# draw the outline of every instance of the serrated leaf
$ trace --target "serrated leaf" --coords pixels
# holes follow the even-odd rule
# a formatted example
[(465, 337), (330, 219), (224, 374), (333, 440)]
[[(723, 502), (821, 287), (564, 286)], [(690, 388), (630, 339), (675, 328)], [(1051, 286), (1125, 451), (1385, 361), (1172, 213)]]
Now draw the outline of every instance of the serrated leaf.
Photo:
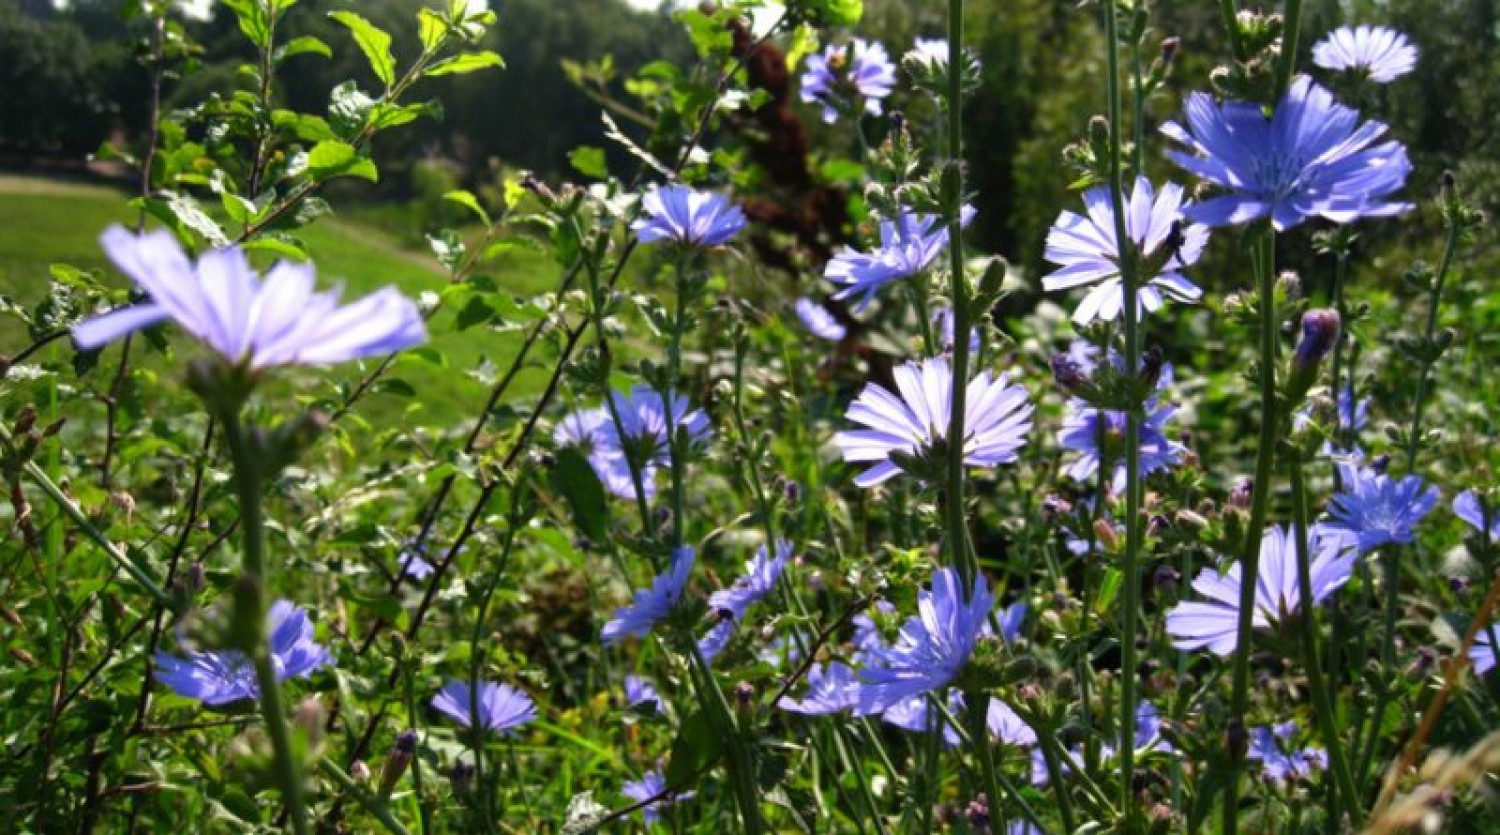
[(434, 77), (455, 74), (465, 74), (489, 68), (505, 69), (504, 60), (495, 51), (485, 51), (459, 54), (435, 63), (424, 72), (425, 76)]
[(608, 511), (604, 488), (592, 466), (580, 451), (571, 447), (565, 447), (558, 451), (554, 465), (549, 472), (549, 482), (553, 490), (563, 495), (572, 510), (575, 526), (587, 537), (597, 542), (603, 542), (608, 536)]
[(329, 12), (330, 17), (348, 28), (376, 76), (389, 88), (395, 81), (395, 61), (390, 49), (391, 39), (389, 35), (355, 12), (344, 10)]
[(373, 161), (360, 155), (356, 149), (347, 143), (337, 140), (326, 140), (316, 144), (309, 153), (307, 163), (310, 174), (317, 180), (325, 180), (341, 176), (356, 176), (372, 181), (378, 181), (378, 171)]

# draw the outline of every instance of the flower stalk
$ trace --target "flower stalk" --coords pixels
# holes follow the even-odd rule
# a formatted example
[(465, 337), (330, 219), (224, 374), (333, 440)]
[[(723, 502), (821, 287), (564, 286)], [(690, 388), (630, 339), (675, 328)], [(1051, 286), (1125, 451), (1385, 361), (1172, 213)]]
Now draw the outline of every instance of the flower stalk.
[(271, 659), (267, 624), (269, 613), (268, 591), (270, 575), (265, 556), (264, 518), (262, 482), (269, 474), (262, 471), (263, 455), (255, 449), (249, 429), (242, 423), (238, 404), (226, 404), (220, 411), (219, 418), (225, 429), (224, 436), (230, 453), (239, 508), (242, 539), (242, 576), (236, 587), (234, 617), (238, 648), (252, 659), (258, 687), (260, 709), (273, 749), (273, 766), (292, 829), (298, 835), (310, 833), (303, 794), (303, 780), (286, 721), (279, 686)]

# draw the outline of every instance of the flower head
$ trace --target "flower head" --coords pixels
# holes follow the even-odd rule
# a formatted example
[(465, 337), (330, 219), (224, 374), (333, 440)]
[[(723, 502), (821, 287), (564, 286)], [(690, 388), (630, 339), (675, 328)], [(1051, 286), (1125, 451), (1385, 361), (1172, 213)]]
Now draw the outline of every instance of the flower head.
[[(913, 733), (924, 733), (941, 729), (944, 743), (949, 748), (956, 747), (962, 742), (958, 731), (941, 712), (934, 716), (930, 710), (930, 700), (938, 697), (929, 695), (916, 695), (900, 702), (881, 713), (883, 722)], [(1023, 747), (1037, 744), (1038, 739), (1034, 730), (1029, 726), (1007, 705), (998, 699), (991, 698), (986, 713), (986, 726), (991, 738), (1003, 744)], [(963, 717), (966, 703), (964, 695), (956, 689), (949, 689), (946, 698), (948, 711), (956, 717)]]
[[(1062, 448), (1080, 454), (1065, 470), (1068, 476), (1079, 482), (1089, 482), (1103, 463), (1113, 468), (1109, 488), (1116, 493), (1124, 489), (1126, 477), (1125, 442), (1127, 419), (1126, 412), (1097, 408), (1081, 399), (1071, 399), (1057, 440)], [(1153, 397), (1145, 403), (1146, 418), (1139, 427), (1140, 471), (1143, 477), (1179, 464), (1186, 447), (1166, 436), (1166, 424), (1177, 412), (1176, 406), (1156, 399), (1171, 385), (1173, 377), (1171, 364), (1163, 364), (1154, 389)], [(1079, 374), (1091, 374), (1097, 363), (1091, 345), (1076, 339), (1062, 363)], [(1124, 358), (1111, 350), (1109, 360), (1118, 370), (1124, 367)]]
[(399, 571), (402, 577), (420, 581), (431, 575), (436, 569), (427, 559), (427, 547), (417, 538), (413, 537), (404, 542), (398, 553), (397, 558), (400, 567)]
[(651, 824), (658, 820), (661, 807), (681, 802), (692, 798), (696, 792), (667, 792), (667, 786), (663, 774), (659, 771), (649, 771), (639, 780), (626, 782), (622, 787), (621, 792), (639, 804), (657, 797), (657, 799), (643, 806), (640, 810), (646, 823)]
[(1329, 70), (1362, 72), (1376, 83), (1385, 84), (1412, 71), (1416, 65), (1418, 50), (1403, 33), (1389, 27), (1362, 25), (1355, 27), (1344, 26), (1330, 33), (1313, 47), (1313, 60), (1316, 65)]
[[(199, 700), (212, 707), (260, 697), (260, 692), (253, 664), (248, 657), (237, 649), (189, 653), (185, 659), (162, 652), (155, 654), (156, 678), (182, 696)], [(269, 614), (271, 660), (277, 682), (306, 677), (314, 670), (332, 663), (331, 652), (315, 641), (314, 626), (305, 610), (285, 600), (274, 603)]]
[(666, 240), (692, 247), (715, 247), (725, 245), (745, 227), (746, 221), (742, 211), (722, 195), (679, 185), (652, 188), (641, 200), (647, 217), (636, 220), (631, 226), (642, 243)]
[(652, 710), (660, 712), (662, 701), (660, 695), (652, 683), (648, 680), (634, 674), (630, 674), (625, 677), (624, 683), (625, 703), (628, 708), (644, 708), (649, 705)]
[(339, 290), (314, 293), (314, 271), (311, 265), (282, 262), (273, 267), (261, 281), (242, 250), (233, 247), (208, 251), (192, 264), (170, 232), (161, 231), (135, 235), (116, 225), (105, 231), (100, 241), (111, 260), (150, 296), (150, 301), (103, 314), (76, 326), (72, 335), (78, 347), (91, 350), (140, 329), (170, 320), (232, 363), (257, 371), (280, 365), (322, 365), (394, 352), (426, 341), (425, 325), (415, 304), (390, 286), (348, 305), (339, 306)]
[(789, 541), (781, 540), (776, 543), (776, 553), (774, 557), (769, 555), (765, 546), (760, 546), (752, 559), (745, 562), (746, 573), (737, 579), (732, 586), (713, 593), (708, 600), (710, 608), (729, 613), (735, 621), (742, 620), (748, 608), (772, 592), (792, 554), (792, 545)]
[[(1085, 325), (1096, 318), (1107, 321), (1118, 319), (1123, 310), (1124, 296), (1120, 265), (1122, 256), (1116, 234), (1116, 220), (1108, 187), (1095, 187), (1083, 194), (1087, 216), (1063, 210), (1049, 233), (1044, 257), (1060, 268), (1042, 279), (1044, 290), (1054, 291), (1094, 285), (1072, 316), (1076, 323)], [(1203, 292), (1180, 273), (1199, 259), (1210, 235), (1205, 225), (1180, 223), (1184, 196), (1182, 187), (1168, 182), (1158, 194), (1143, 176), (1137, 180), (1125, 206), (1125, 229), (1145, 271), (1138, 275), (1138, 306), (1150, 313), (1162, 308), (1164, 295), (1183, 302), (1197, 301)]]
[[(931, 318), (931, 325), (936, 334), (938, 347), (943, 352), (953, 351), (956, 343), (954, 336), (955, 326), (955, 319), (952, 309), (948, 307), (938, 307), (933, 312)], [(968, 346), (970, 356), (975, 356), (979, 351), (981, 346), (979, 330), (975, 328), (970, 328)]]
[(1453, 513), (1487, 538), (1489, 542), (1500, 538), (1500, 507), (1486, 507), (1474, 490), (1466, 490), (1456, 496), (1453, 502)]
[(613, 646), (629, 635), (643, 637), (670, 614), (682, 598), (695, 560), (694, 548), (684, 546), (675, 551), (670, 565), (666, 572), (656, 577), (650, 587), (636, 590), (632, 604), (618, 610), (602, 629), (601, 636), (605, 646)]
[(1488, 626), (1477, 632), (1476, 639), (1469, 652), (1469, 658), (1474, 667), (1476, 675), (1483, 676), (1495, 667), (1496, 659), (1494, 646), (1491, 640), (1493, 626)]
[(918, 614), (907, 620), (893, 646), (873, 650), (861, 675), (862, 685), (856, 713), (862, 715), (881, 713), (900, 702), (947, 686), (952, 683), (967, 662), (986, 626), (994, 599), (982, 576), (976, 576), (967, 596), (955, 569), (943, 568), (933, 573), (931, 588), (918, 594)]
[[(1242, 566), (1236, 562), (1223, 574), (1213, 567), (1203, 569), (1191, 586), (1209, 602), (1187, 601), (1178, 604), (1167, 613), (1166, 629), (1178, 649), (1188, 651), (1206, 648), (1215, 655), (1228, 656), (1236, 650), (1242, 578)], [(1260, 547), (1252, 623), (1256, 629), (1268, 629), (1299, 610), (1302, 604), (1298, 575), (1296, 536), (1291, 529), (1271, 525), (1265, 530)], [(1309, 533), (1311, 587), (1315, 604), (1320, 603), (1350, 578), (1357, 553), (1346, 536), (1323, 527), (1314, 527)]]
[(851, 669), (842, 662), (835, 660), (826, 664), (812, 663), (806, 674), (807, 686), (805, 695), (798, 700), (786, 695), (780, 699), (777, 706), (783, 710), (806, 715), (821, 715), (841, 712), (855, 707), (859, 697), (859, 683)]
[(1373, 145), (1388, 128), (1375, 121), (1360, 123), (1359, 112), (1337, 103), (1328, 91), (1303, 76), (1295, 80), (1268, 120), (1259, 105), (1243, 102), (1216, 103), (1205, 93), (1192, 93), (1186, 104), (1187, 129), (1174, 122), (1163, 125), (1162, 132), (1189, 150), (1169, 152), (1176, 164), (1231, 192), (1190, 206), (1183, 211), (1189, 219), (1210, 226), (1241, 224), (1268, 216), (1277, 231), (1288, 229), (1315, 215), (1335, 223), (1348, 223), (1363, 217), (1388, 217), (1410, 209), (1410, 204), (1386, 200), (1403, 186), (1411, 168), (1404, 146), (1394, 141)]
[[(871, 253), (864, 253), (844, 246), (825, 267), (824, 278), (841, 287), (832, 297), (836, 300), (855, 298), (855, 310), (863, 310), (880, 289), (893, 282), (919, 274), (928, 269), (937, 257), (949, 245), (949, 229), (938, 216), (903, 211), (893, 220), (883, 220), (880, 225), (880, 246)], [(961, 220), (965, 226), (975, 213), (965, 206)]]
[(874, 116), (882, 114), (881, 100), (890, 95), (896, 83), (895, 67), (882, 43), (855, 38), (849, 44), (828, 46), (821, 54), (810, 55), (807, 59), (807, 68), (801, 78), (801, 98), (803, 102), (821, 104), (823, 120), (830, 125), (838, 119), (840, 105), (856, 97), (862, 98), (865, 113)]
[(1342, 490), (1333, 497), (1330, 503), (1328, 528), (1345, 532), (1356, 539), (1360, 550), (1365, 553), (1387, 543), (1401, 544), (1410, 543), (1414, 536), (1413, 528), (1437, 505), (1440, 497), (1436, 487), (1424, 487), (1423, 478), (1412, 475), (1397, 480), (1373, 467), (1362, 466), (1356, 461), (1341, 461), (1337, 465), (1342, 481)]
[[(616, 436), (612, 431), (612, 419), (605, 408), (580, 409), (567, 415), (554, 429), (554, 441), (560, 447), (573, 447), (583, 453), (603, 485), (611, 494), (626, 498), (633, 498), (635, 494), (634, 480), (628, 463), (615, 440)], [(656, 466), (648, 462), (641, 472), (643, 490), (647, 499), (654, 495)]]
[(729, 644), (735, 634), (737, 623), (733, 617), (723, 617), (697, 642), (698, 651), (706, 662), (711, 662), (717, 658)]
[(584, 453), (606, 489), (613, 494), (626, 498), (635, 498), (635, 483), (628, 456), (635, 456), (645, 499), (655, 495), (657, 470), (670, 464), (669, 416), (671, 428), (685, 430), (693, 442), (703, 442), (711, 436), (708, 418), (701, 410), (691, 409), (688, 400), (680, 395), (673, 395), (670, 416), (664, 398), (653, 388), (643, 385), (634, 387), (630, 393), (610, 392), (611, 404), (619, 419), (618, 427), (608, 407), (578, 410), (565, 417), (554, 431), (554, 439), (559, 446), (573, 446)]
[[(875, 464), (855, 478), (855, 484), (867, 488), (888, 480), (903, 468), (892, 455), (917, 456), (931, 455), (939, 441), (946, 441), (951, 411), (952, 372), (947, 358), (932, 358), (903, 365), (894, 370), (899, 396), (874, 383), (868, 384), (851, 406), (846, 417), (868, 428), (841, 432), (833, 439), (847, 461)], [(1006, 375), (995, 378), (985, 370), (968, 383), (965, 414), (964, 461), (971, 467), (991, 467), (1014, 461), (1031, 427), (1032, 408), (1023, 387), (1009, 385)]]
[(432, 702), (433, 707), (467, 729), (478, 726), (491, 733), (504, 734), (536, 719), (536, 706), (530, 697), (510, 685), (484, 681), (478, 683), (477, 694), (469, 682), (453, 679), (446, 684)]
[(795, 303), (794, 307), (797, 315), (808, 331), (818, 338), (835, 342), (843, 340), (847, 334), (847, 328), (836, 319), (825, 307), (807, 298), (799, 298)]
[(1311, 747), (1289, 751), (1284, 749), (1283, 744), (1290, 741), (1297, 731), (1296, 723), (1288, 722), (1272, 726), (1264, 726), (1251, 729), (1250, 746), (1245, 757), (1262, 762), (1262, 775), (1269, 781), (1283, 783), (1309, 776), (1313, 769), (1327, 769), (1327, 753), (1323, 748)]

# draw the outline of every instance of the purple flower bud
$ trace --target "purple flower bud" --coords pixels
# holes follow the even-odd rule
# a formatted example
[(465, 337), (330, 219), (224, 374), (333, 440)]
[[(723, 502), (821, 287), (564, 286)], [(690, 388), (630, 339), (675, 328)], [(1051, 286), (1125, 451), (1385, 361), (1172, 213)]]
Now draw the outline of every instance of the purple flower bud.
[(1161, 44), (1161, 58), (1164, 63), (1170, 64), (1174, 59), (1180, 45), (1180, 38), (1173, 36), (1163, 40)]
[(1293, 359), (1294, 373), (1312, 373), (1332, 349), (1338, 340), (1341, 326), (1340, 316), (1336, 310), (1328, 309), (1315, 309), (1305, 313), (1302, 319), (1303, 336), (1298, 344)]
[(1252, 502), (1254, 487), (1253, 479), (1246, 477), (1238, 480), (1229, 495), (1226, 503), (1226, 507), (1241, 510), (1248, 510)]
[(1090, 382), (1090, 377), (1081, 364), (1067, 354), (1054, 354), (1050, 361), (1051, 368), (1055, 379), (1060, 387), (1065, 391), (1071, 393), (1084, 386)]

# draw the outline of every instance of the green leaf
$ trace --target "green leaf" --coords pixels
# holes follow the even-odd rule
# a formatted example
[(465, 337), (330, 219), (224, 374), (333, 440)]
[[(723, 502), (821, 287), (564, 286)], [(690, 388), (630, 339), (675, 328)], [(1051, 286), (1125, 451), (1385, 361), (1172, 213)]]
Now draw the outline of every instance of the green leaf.
[(288, 58), (304, 54), (316, 54), (328, 58), (332, 58), (332, 50), (325, 42), (318, 38), (308, 35), (293, 38), (273, 51), (273, 61), (278, 64)]
[(495, 314), (494, 309), (486, 303), (484, 299), (478, 296), (471, 296), (464, 308), (458, 314), (456, 318), (456, 328), (460, 331), (464, 331), (476, 325), (484, 324), (492, 319)]
[(573, 168), (583, 175), (597, 179), (606, 179), (608, 175), (605, 151), (599, 148), (590, 146), (582, 146), (572, 151), (569, 156), (569, 161)]
[(549, 482), (554, 491), (563, 495), (572, 510), (576, 527), (586, 536), (597, 543), (608, 539), (608, 512), (603, 485), (584, 455), (577, 448), (565, 447), (557, 452), (555, 464), (549, 472)]
[(485, 51), (460, 54), (435, 63), (425, 71), (424, 75), (429, 77), (456, 74), (465, 74), (493, 67), (502, 70), (505, 66), (504, 61), (496, 52)]
[(443, 195), (443, 199), (463, 206), (471, 210), (487, 226), (493, 224), (487, 212), (479, 202), (474, 194), (466, 190), (454, 190)]
[(435, 49), (442, 41), (447, 31), (447, 25), (437, 13), (427, 8), (423, 8), (418, 11), (419, 38), (425, 52), (429, 52)]
[(278, 233), (264, 233), (243, 244), (242, 248), (248, 252), (264, 252), (282, 258), (303, 261), (309, 260), (309, 255), (298, 242), (286, 235)]
[(338, 140), (324, 140), (313, 147), (308, 156), (308, 170), (316, 180), (325, 180), (341, 176), (356, 176), (372, 181), (378, 181), (378, 171), (373, 161), (360, 156), (358, 152), (353, 146)]
[(1117, 568), (1108, 568), (1101, 583), (1099, 592), (1095, 602), (1095, 611), (1101, 615), (1108, 612), (1123, 583), (1123, 575)]
[(701, 711), (689, 716), (682, 724), (672, 746), (668, 765), (663, 776), (667, 787), (681, 787), (691, 782), (699, 772), (713, 763), (719, 756), (723, 746), (723, 737)]
[(331, 93), (328, 114), (331, 127), (340, 136), (351, 137), (357, 134), (364, 126), (377, 102), (359, 89), (353, 80), (338, 84)]
[(223, 4), (236, 15), (240, 29), (252, 43), (259, 48), (264, 49), (271, 39), (271, 29), (264, 5), (256, 0), (223, 0)]
[(356, 13), (344, 9), (328, 13), (331, 18), (349, 28), (357, 44), (366, 57), (375, 75), (389, 88), (395, 81), (395, 61), (390, 49), (392, 37)]

